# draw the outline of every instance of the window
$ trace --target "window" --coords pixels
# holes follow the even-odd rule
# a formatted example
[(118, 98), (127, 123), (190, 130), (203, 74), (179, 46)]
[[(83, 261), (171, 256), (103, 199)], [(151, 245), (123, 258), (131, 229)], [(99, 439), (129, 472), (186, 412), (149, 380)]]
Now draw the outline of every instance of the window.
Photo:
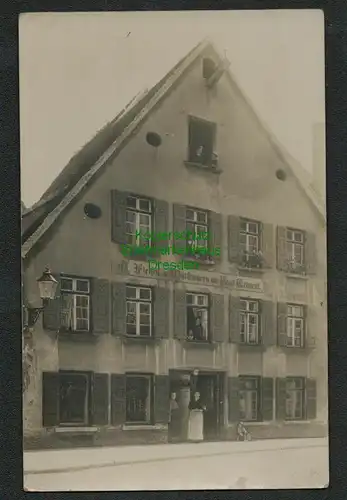
[(286, 378), (286, 420), (299, 420), (305, 418), (304, 411), (305, 389), (304, 378)]
[(126, 221), (126, 234), (127, 244), (132, 245), (149, 245), (149, 239), (142, 239), (139, 235), (139, 233), (143, 234), (151, 232), (152, 226), (152, 204), (150, 200), (133, 196), (127, 196)]
[(248, 344), (259, 344), (259, 323), (259, 301), (241, 299), (240, 304), (240, 339), (241, 343)]
[(59, 377), (59, 420), (60, 424), (71, 425), (88, 425), (89, 392), (90, 386), (90, 379), (88, 374), (82, 373), (76, 373), (60, 372)]
[(197, 163), (202, 165), (211, 166), (213, 158), (213, 149), (215, 137), (216, 125), (213, 123), (191, 117), (189, 121), (189, 156), (188, 161), (190, 162)]
[(90, 282), (86, 279), (63, 277), (61, 280), (61, 325), (62, 329), (77, 332), (90, 330)]
[(209, 337), (208, 332), (209, 308), (209, 299), (208, 295), (191, 293), (186, 293), (187, 309), (187, 336), (188, 340), (207, 341)]
[(130, 286), (126, 286), (126, 309), (127, 313), (126, 320), (126, 332), (128, 335), (139, 336), (151, 336), (152, 332), (152, 291), (150, 288)]
[(289, 264), (290, 270), (295, 271), (301, 269), (304, 264), (304, 232), (298, 230), (286, 229), (286, 247), (287, 257)]
[(242, 264), (248, 267), (261, 267), (260, 242), (260, 224), (259, 222), (241, 219), (240, 224), (240, 245), (242, 260)]
[(151, 423), (152, 419), (153, 382), (151, 376), (135, 375), (126, 374), (126, 423), (138, 424)]
[(199, 254), (207, 253), (208, 243), (208, 239), (206, 235), (208, 232), (208, 212), (197, 209), (186, 207), (186, 220), (187, 242), (187, 254), (193, 254), (201, 252)]
[(240, 415), (240, 421), (255, 421), (259, 420), (260, 396), (260, 381), (258, 377), (240, 377), (239, 381), (240, 387), (239, 393)]
[(302, 347), (304, 343), (304, 333), (305, 329), (304, 327), (305, 323), (304, 316), (304, 307), (299, 305), (292, 305), (288, 304), (287, 309), (287, 347)]

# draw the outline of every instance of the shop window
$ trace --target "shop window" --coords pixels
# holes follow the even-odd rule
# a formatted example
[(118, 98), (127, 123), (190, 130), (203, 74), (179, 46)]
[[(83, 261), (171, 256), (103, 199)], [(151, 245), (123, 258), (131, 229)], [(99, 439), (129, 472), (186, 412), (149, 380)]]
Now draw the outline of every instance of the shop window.
[(147, 376), (139, 375), (126, 374), (125, 394), (126, 400), (126, 423), (133, 424), (148, 424), (152, 422), (153, 406), (153, 381), (150, 375)]
[(90, 379), (89, 375), (84, 373), (71, 373), (59, 372), (59, 423), (63, 425), (88, 425)]
[(63, 277), (61, 280), (61, 326), (62, 330), (78, 332), (85, 332), (90, 330), (90, 282), (86, 279), (80, 279), (67, 277)]
[(187, 317), (187, 339), (195, 341), (209, 341), (209, 295), (193, 293), (186, 293)]
[(260, 343), (260, 321), (259, 302), (252, 300), (240, 299), (240, 342), (244, 344), (249, 344), (256, 345)]
[(260, 379), (259, 377), (240, 377), (239, 382), (239, 393), (240, 415), (240, 420), (245, 422), (250, 421), (256, 421), (260, 420), (260, 400), (261, 396)]
[(188, 161), (206, 166), (212, 166), (214, 158), (214, 146), (216, 129), (216, 125), (213, 123), (191, 117), (189, 120), (189, 154)]
[(144, 336), (148, 337), (152, 335), (152, 291), (150, 288), (130, 286), (126, 286), (126, 331), (127, 335), (138, 336)]
[(150, 200), (144, 198), (133, 196), (128, 196), (126, 200), (126, 222), (125, 227), (126, 239), (126, 243), (130, 245), (145, 246), (150, 246), (150, 240), (149, 235), (145, 239), (141, 236), (152, 232), (152, 204)]
[(305, 418), (305, 382), (304, 378), (287, 378), (286, 381), (286, 407), (285, 405), (286, 420), (301, 420)]

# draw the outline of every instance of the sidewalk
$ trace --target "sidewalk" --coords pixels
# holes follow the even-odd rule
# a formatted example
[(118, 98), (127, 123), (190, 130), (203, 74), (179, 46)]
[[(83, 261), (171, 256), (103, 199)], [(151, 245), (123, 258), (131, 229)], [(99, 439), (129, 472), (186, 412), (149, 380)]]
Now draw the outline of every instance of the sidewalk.
[(226, 455), (237, 453), (245, 453), (297, 448), (321, 447), (328, 446), (328, 439), (315, 438), (317, 439), (300, 439), (262, 440), (251, 442), (213, 442), (193, 444), (189, 443), (179, 444), (168, 444), (137, 446), (107, 447), (64, 450), (51, 450), (24, 452), (23, 456), (24, 466), (24, 474), (36, 474), (75, 471), (110, 466), (123, 465), (135, 463), (192, 458), (201, 456)]

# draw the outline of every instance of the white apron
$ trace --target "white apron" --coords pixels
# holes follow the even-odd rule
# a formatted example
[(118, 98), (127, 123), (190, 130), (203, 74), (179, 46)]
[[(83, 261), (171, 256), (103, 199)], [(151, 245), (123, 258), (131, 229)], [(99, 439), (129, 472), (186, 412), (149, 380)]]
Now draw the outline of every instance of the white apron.
[(188, 440), (191, 441), (202, 441), (203, 439), (203, 410), (202, 410), (195, 409), (190, 411), (189, 419), (188, 424)]

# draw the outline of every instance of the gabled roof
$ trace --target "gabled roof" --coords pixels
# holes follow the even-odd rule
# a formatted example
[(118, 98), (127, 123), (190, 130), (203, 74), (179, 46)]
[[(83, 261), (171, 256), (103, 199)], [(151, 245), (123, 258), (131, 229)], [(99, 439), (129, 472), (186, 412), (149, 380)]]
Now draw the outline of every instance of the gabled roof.
[[(115, 118), (107, 124), (86, 144), (75, 154), (43, 195), (39, 201), (23, 214), (22, 221), (22, 258), (26, 257), (30, 251), (68, 206), (82, 191), (102, 170), (109, 161), (117, 155), (126, 144), (140, 125), (163, 98), (165, 98), (195, 61), (206, 49), (215, 49), (209, 41), (205, 40), (197, 45), (183, 58), (151, 89), (135, 96)], [(303, 170), (284, 150), (275, 140), (270, 132), (266, 129), (265, 125), (261, 123), (263, 129), (276, 150), (297, 180), (300, 188), (304, 191), (319, 214), (325, 219), (325, 211), (315, 195), (299, 174), (299, 169)], [(233, 86), (237, 88), (246, 104), (252, 109), (256, 119), (260, 122), (259, 118), (254, 112), (251, 106), (235, 82), (229, 71), (227, 71), (228, 77)], [(218, 58), (222, 61), (217, 52), (214, 50)]]

